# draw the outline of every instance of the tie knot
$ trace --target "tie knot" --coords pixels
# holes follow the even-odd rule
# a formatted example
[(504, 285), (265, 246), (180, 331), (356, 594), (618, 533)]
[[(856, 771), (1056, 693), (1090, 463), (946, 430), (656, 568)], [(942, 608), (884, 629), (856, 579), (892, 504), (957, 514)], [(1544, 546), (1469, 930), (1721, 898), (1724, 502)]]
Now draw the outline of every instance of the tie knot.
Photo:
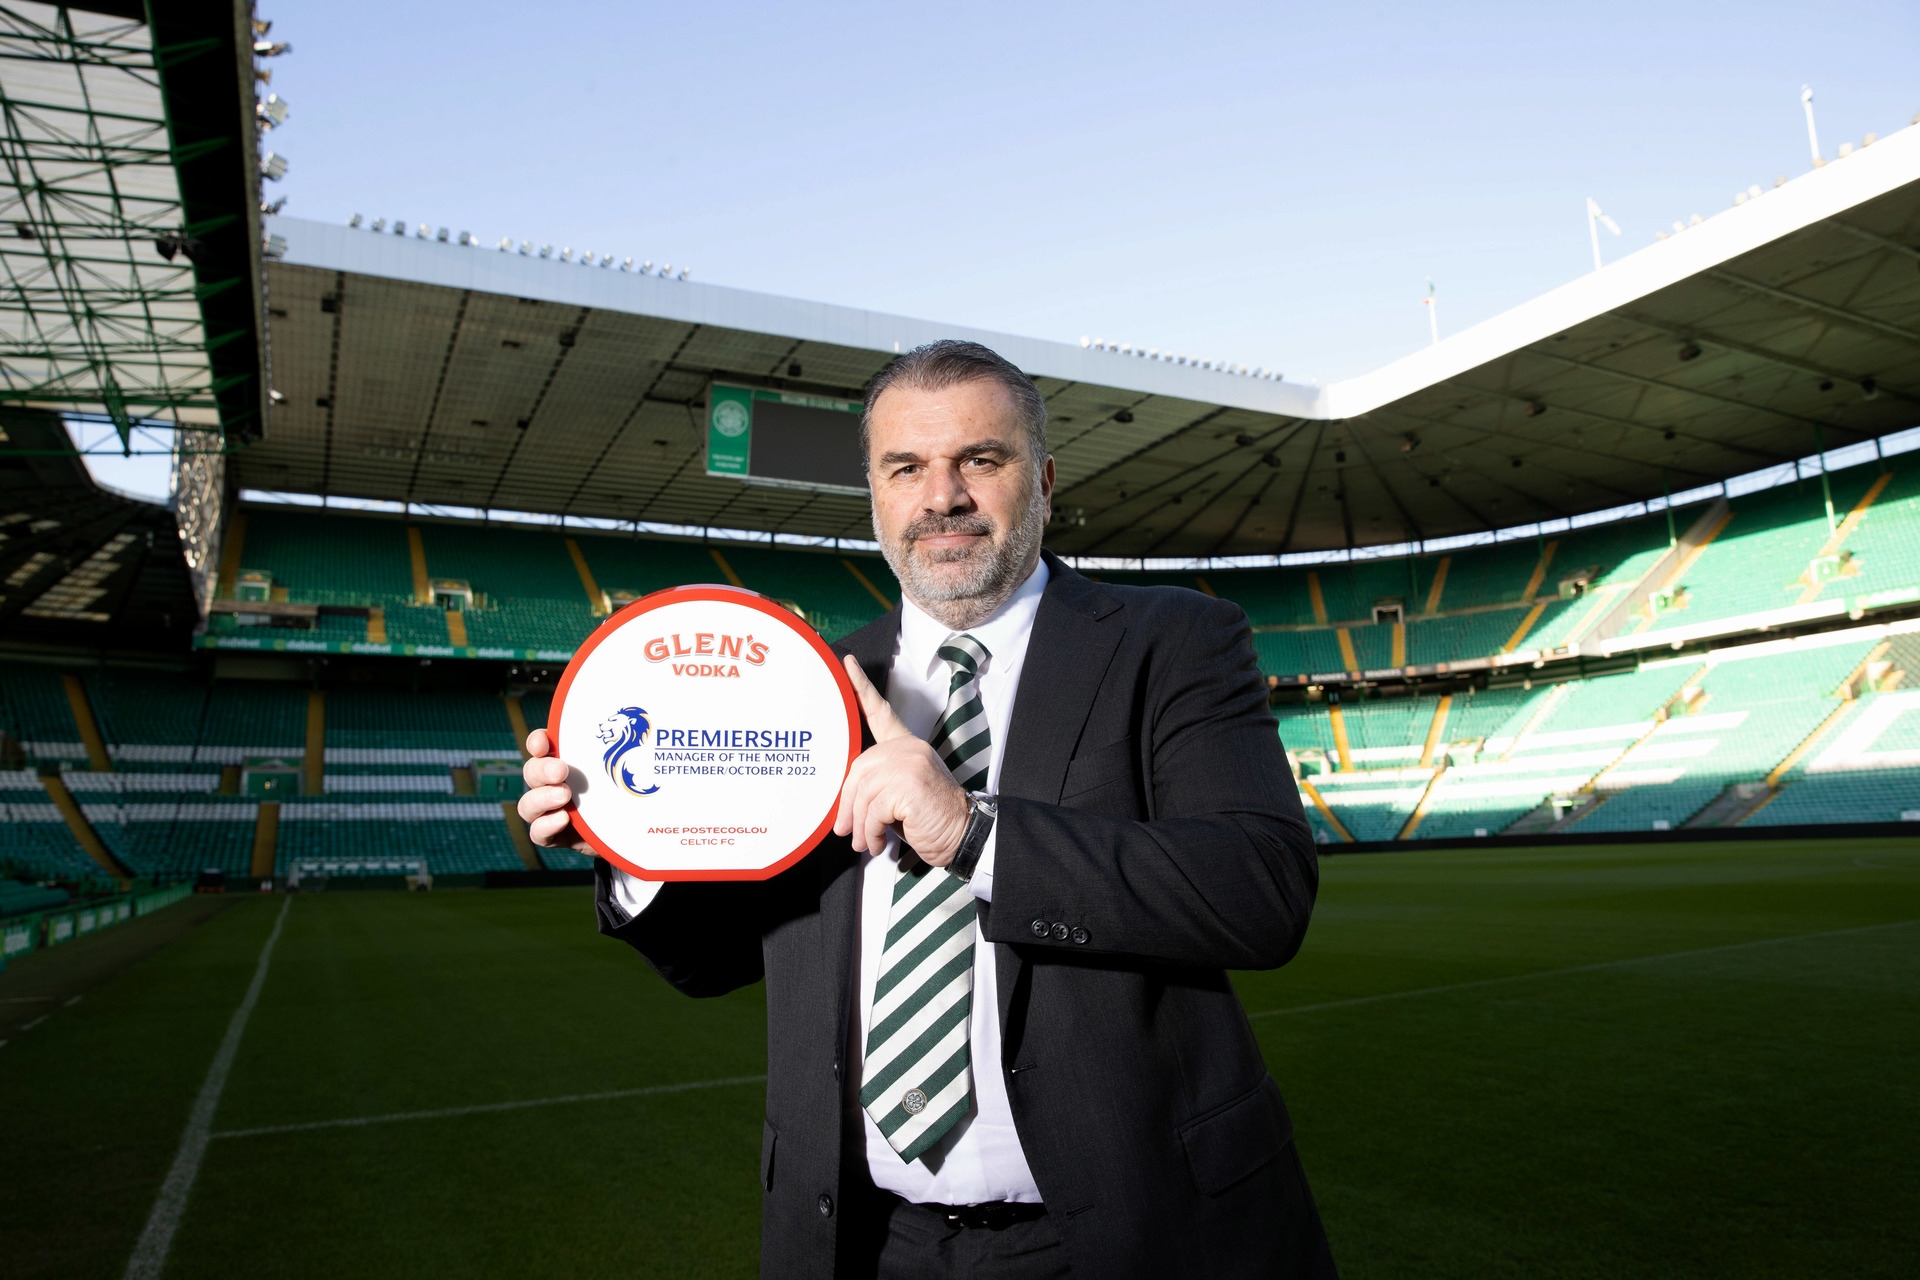
[(970, 674), (977, 674), (979, 668), (991, 655), (989, 650), (970, 634), (956, 634), (948, 637), (937, 650), (937, 655), (950, 665), (964, 670)]

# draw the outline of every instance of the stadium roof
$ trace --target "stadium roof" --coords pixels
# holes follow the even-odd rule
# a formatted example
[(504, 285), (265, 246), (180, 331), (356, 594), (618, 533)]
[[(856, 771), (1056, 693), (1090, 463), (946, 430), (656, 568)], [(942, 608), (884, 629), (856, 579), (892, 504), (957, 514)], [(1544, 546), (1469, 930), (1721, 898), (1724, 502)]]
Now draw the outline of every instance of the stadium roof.
[(125, 443), (134, 420), (161, 418), (191, 427), (223, 429), (238, 441), (259, 435), (265, 404), (251, 34), (246, 3), (156, 5), (151, 26), (138, 0), (93, 0), (83, 9), (16, 2), (0, 12), (0, 228), (0, 403), (101, 415), (114, 421)]
[(1220, 556), (1325, 550), (1466, 535), (1646, 501), (1920, 423), (1920, 129), (1910, 127), (1383, 369), (1324, 389), (1124, 353), (1005, 335), (448, 242), (276, 217), (266, 228), (286, 241), (285, 259), (268, 265), (278, 407), (267, 439), (232, 460), (234, 479), (251, 489), (827, 536), (866, 537), (869, 516), (858, 496), (755, 486), (703, 474), (704, 404), (710, 378), (851, 398), (895, 352), (938, 337), (972, 337), (996, 348), (1034, 376), (1049, 402), (1059, 482), (1049, 546), (1078, 556)]

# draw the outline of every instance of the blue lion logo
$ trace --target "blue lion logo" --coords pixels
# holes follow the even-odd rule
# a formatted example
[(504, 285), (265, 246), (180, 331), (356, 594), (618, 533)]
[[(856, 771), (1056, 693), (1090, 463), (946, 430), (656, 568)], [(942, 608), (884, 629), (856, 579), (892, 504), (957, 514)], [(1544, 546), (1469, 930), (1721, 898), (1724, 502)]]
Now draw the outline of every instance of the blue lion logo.
[(659, 790), (658, 784), (642, 789), (624, 763), (625, 757), (643, 744), (650, 727), (645, 710), (637, 707), (626, 707), (607, 719), (597, 730), (598, 738), (609, 746), (603, 757), (608, 777), (635, 796), (651, 795)]

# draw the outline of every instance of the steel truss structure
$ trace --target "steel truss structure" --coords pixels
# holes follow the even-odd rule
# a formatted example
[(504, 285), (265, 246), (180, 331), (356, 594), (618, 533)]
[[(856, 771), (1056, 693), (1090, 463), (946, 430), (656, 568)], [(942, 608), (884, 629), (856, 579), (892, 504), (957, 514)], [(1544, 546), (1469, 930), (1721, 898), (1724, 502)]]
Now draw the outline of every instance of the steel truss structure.
[(244, 278), (204, 285), (193, 270), (205, 236), (243, 218), (232, 211), (195, 224), (182, 201), (177, 166), (232, 140), (171, 141), (162, 84), (162, 59), (192, 56), (201, 50), (158, 50), (147, 24), (105, 14), (34, 4), (0, 3), (0, 322), (0, 402), (102, 414), (112, 420), (126, 448), (134, 419), (158, 417), (182, 428), (205, 430), (205, 448), (223, 452), (225, 444), (201, 303), (211, 289), (247, 287)]

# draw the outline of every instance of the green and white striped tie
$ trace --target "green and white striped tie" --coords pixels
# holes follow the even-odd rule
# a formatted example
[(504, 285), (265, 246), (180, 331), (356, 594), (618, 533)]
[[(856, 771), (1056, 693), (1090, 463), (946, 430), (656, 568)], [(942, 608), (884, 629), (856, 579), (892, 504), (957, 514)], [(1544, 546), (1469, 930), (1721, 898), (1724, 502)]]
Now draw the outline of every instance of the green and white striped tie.
[[(904, 852), (894, 886), (867, 1041), (860, 1104), (905, 1162), (919, 1158), (969, 1113), (972, 1103), (969, 1039), (976, 903), (967, 883)], [(969, 634), (952, 637), (936, 651), (952, 670), (946, 709), (930, 741), (956, 780), (967, 791), (985, 788), (991, 756), (988, 725), (978, 690), (978, 668), (991, 654)]]

